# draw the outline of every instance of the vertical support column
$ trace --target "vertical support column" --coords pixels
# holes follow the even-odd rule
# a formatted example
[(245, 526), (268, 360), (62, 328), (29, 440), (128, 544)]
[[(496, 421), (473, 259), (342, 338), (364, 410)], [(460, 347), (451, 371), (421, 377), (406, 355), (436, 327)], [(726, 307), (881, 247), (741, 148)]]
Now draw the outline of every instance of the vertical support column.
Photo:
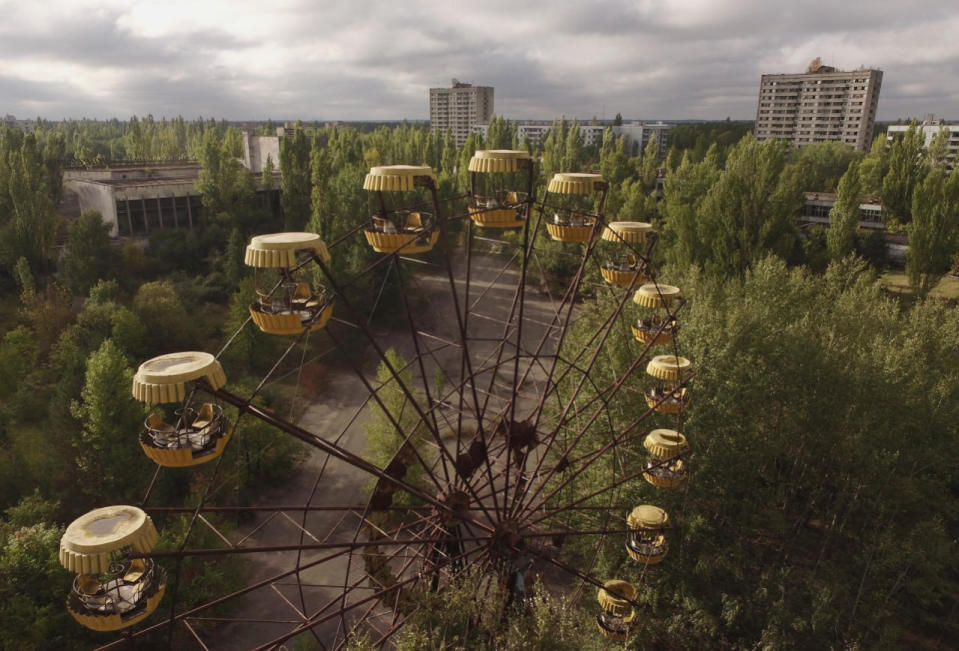
[(174, 223), (175, 228), (179, 227), (178, 219), (178, 215), (176, 207), (176, 195), (177, 194), (173, 193), (170, 198), (171, 198), (172, 209), (173, 213)]
[(162, 229), (164, 227), (163, 220), (161, 200), (159, 194), (156, 197), (156, 201), (157, 205), (160, 228)]
[(191, 203), (191, 198), (188, 191), (186, 195), (187, 207), (187, 211), (189, 224), (189, 228), (192, 232), (193, 228), (192, 210)]
[(143, 211), (143, 221), (146, 233), (149, 233), (149, 228), (147, 214), (147, 210), (146, 205), (145, 198), (141, 197), (141, 207)]
[(125, 205), (126, 215), (128, 223), (130, 237), (134, 237), (134, 231), (132, 221), (131, 211), (130, 206), (129, 199), (125, 197), (124, 201)]

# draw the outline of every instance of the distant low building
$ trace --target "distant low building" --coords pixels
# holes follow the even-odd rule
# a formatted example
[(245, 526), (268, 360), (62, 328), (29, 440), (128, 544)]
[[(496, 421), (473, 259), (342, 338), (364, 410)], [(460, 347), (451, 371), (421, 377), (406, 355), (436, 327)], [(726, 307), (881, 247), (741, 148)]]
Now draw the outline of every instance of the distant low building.
[[(946, 168), (951, 171), (956, 168), (956, 161), (959, 154), (959, 123), (948, 123), (942, 120), (938, 120), (931, 114), (926, 116), (920, 127), (924, 137), (924, 146), (928, 147), (941, 130), (949, 130), (948, 152), (946, 156)], [(887, 140), (891, 141), (895, 138), (900, 136), (908, 130), (909, 125), (892, 125), (887, 128)]]
[(86, 210), (97, 210), (111, 227), (111, 237), (122, 236), (126, 237), (146, 235), (153, 229), (180, 227), (192, 229), (202, 215), (201, 195), (194, 186), (201, 167), (197, 162), (154, 166), (113, 164), (109, 167), (65, 170), (63, 181), (64, 190), (60, 213), (71, 218)]
[[(838, 197), (837, 193), (813, 192), (806, 192), (804, 205), (800, 218), (801, 222), (829, 225), (829, 214)], [(871, 229), (885, 229), (882, 219), (882, 210), (880, 197), (864, 197), (859, 207), (859, 227)]]
[(6, 114), (2, 119), (2, 123), (6, 126), (12, 129), (15, 129), (26, 132), (32, 132), (35, 126), (35, 122), (32, 120), (21, 120), (10, 114)]
[[(674, 125), (660, 121), (655, 123), (645, 122), (634, 122), (618, 126), (605, 125), (578, 124), (583, 144), (587, 146), (597, 146), (601, 145), (605, 130), (610, 127), (615, 135), (625, 137), (629, 155), (635, 156), (642, 153), (650, 140), (656, 138), (660, 158), (664, 158), (668, 149), (668, 131)], [(541, 144), (548, 134), (554, 123), (550, 121), (522, 121), (516, 121), (517, 139), (521, 143), (527, 139), (533, 145)], [(488, 124), (473, 125), (472, 131), (486, 136), (488, 130)]]
[[(113, 163), (109, 166), (68, 169), (64, 171), (63, 184), (64, 190), (58, 212), (68, 218), (76, 218), (84, 210), (97, 210), (111, 228), (110, 237), (142, 237), (157, 229), (180, 228), (192, 229), (203, 223), (202, 195), (194, 188), (202, 166), (196, 162), (160, 163), (153, 165)], [(274, 171), (274, 188), (279, 187), (280, 174)]]

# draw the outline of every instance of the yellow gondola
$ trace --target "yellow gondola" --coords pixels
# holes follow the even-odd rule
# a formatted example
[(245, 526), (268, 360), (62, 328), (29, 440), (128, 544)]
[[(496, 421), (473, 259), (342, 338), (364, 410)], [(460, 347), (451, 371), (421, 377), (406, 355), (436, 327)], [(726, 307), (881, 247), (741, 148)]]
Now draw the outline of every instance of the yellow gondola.
[(652, 309), (662, 309), (666, 311), (666, 315), (655, 315), (638, 319), (631, 325), (632, 333), (637, 340), (645, 344), (667, 344), (672, 342), (679, 329), (678, 323), (672, 316), (673, 307), (684, 300), (680, 288), (669, 285), (647, 284), (638, 288), (632, 300), (639, 306)]
[(260, 275), (257, 279), (258, 300), (248, 307), (255, 326), (265, 333), (279, 335), (298, 335), (307, 330), (314, 331), (325, 327), (332, 314), (334, 304), (322, 286), (317, 291), (301, 278), (303, 265), (309, 262), (309, 256), (315, 254), (325, 263), (329, 262), (330, 256), (322, 239), (314, 233), (300, 232), (288, 232), (254, 236), (246, 249), (245, 262), (256, 269), (274, 274), (264, 282)]
[(224, 417), (222, 407), (214, 403), (194, 401), (192, 390), (187, 392), (187, 384), (202, 378), (215, 389), (226, 385), (226, 378), (221, 365), (210, 353), (190, 351), (169, 354), (154, 358), (141, 364), (133, 380), (132, 394), (137, 400), (152, 405), (180, 403), (172, 423), (156, 412), (150, 413), (138, 440), (144, 453), (159, 465), (167, 467), (187, 467), (201, 464), (217, 458), (224, 450), (232, 434), (229, 420)]
[(668, 548), (663, 530), (668, 526), (668, 516), (665, 511), (658, 507), (651, 505), (641, 505), (633, 509), (627, 518), (627, 525), (630, 531), (627, 535), (626, 550), (633, 559), (650, 565), (660, 563), (665, 556)]
[(604, 586), (598, 592), (597, 599), (603, 611), (597, 616), (597, 624), (602, 634), (609, 639), (617, 641), (624, 641), (628, 636), (636, 616), (632, 604), (638, 594), (635, 586), (627, 582), (619, 580), (605, 581)]
[[(527, 170), (531, 175), (533, 162), (530, 154), (524, 150), (477, 150), (470, 161), (468, 168), (471, 174), (470, 217), (476, 225), (488, 228), (510, 228), (523, 226), (527, 221), (529, 205), (529, 190), (531, 178), (527, 181), (526, 192), (512, 187), (505, 180), (495, 185), (493, 179), (500, 180), (521, 170)], [(478, 175), (486, 176), (483, 190), (478, 189)]]
[(671, 355), (660, 355), (653, 358), (647, 365), (647, 374), (667, 384), (658, 383), (644, 394), (648, 405), (659, 413), (674, 414), (679, 413), (688, 406), (691, 394), (683, 385), (691, 375), (691, 363), (687, 358)]
[[(608, 189), (608, 185), (600, 174), (584, 173), (557, 173), (550, 181), (547, 189), (549, 194), (567, 195), (568, 199), (565, 205), (555, 207), (551, 209), (552, 214), (547, 216), (547, 231), (554, 240), (570, 243), (589, 243), (596, 233), (596, 222), (602, 218), (602, 209)], [(592, 214), (592, 195), (600, 191), (599, 214)]]
[(685, 436), (675, 430), (667, 429), (655, 429), (648, 434), (644, 441), (644, 447), (650, 454), (652, 458), (646, 462), (643, 476), (649, 483), (661, 488), (671, 488), (679, 485), (685, 480), (687, 473), (686, 463), (679, 457), (688, 451), (689, 447)]
[[(379, 193), (380, 209), (371, 216), (370, 226), (364, 231), (368, 244), (377, 252), (386, 253), (413, 254), (427, 252), (435, 246), (439, 236), (433, 213), (420, 211), (388, 210), (383, 192), (408, 192), (417, 187), (427, 187), (435, 192), (436, 184), (434, 173), (429, 166), (389, 165), (372, 167), (364, 179), (363, 189)], [(434, 202), (434, 211), (438, 208)]]
[(152, 550), (159, 537), (150, 517), (139, 508), (121, 505), (95, 509), (82, 516), (69, 525), (60, 541), (59, 560), (65, 568), (78, 574), (66, 602), (67, 609), (76, 621), (87, 628), (98, 631), (113, 631), (130, 627), (146, 618), (157, 608), (165, 592), (166, 578), (164, 570), (149, 559), (129, 558), (129, 552), (147, 553)]

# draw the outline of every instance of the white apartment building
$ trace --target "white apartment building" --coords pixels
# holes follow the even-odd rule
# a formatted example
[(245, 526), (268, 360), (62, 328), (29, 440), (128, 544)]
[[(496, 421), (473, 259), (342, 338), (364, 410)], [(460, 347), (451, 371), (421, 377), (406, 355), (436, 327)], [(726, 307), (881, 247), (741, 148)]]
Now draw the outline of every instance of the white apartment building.
[[(598, 146), (602, 144), (603, 136), (606, 129), (611, 128), (615, 136), (625, 136), (628, 154), (633, 156), (641, 154), (651, 138), (656, 137), (659, 151), (659, 158), (664, 158), (668, 148), (668, 131), (673, 125), (660, 121), (655, 123), (637, 122), (618, 126), (578, 124), (583, 146)], [(554, 123), (543, 121), (518, 121), (517, 126), (517, 138), (520, 144), (526, 139), (533, 145), (540, 144), (547, 136)], [(472, 131), (485, 136), (488, 130), (488, 123), (472, 126)]]
[(758, 101), (755, 134), (757, 140), (782, 139), (795, 146), (831, 141), (842, 142), (862, 151), (868, 150), (871, 145), (883, 72), (879, 70), (862, 68), (854, 71), (838, 71), (834, 67), (823, 65), (818, 57), (809, 66), (805, 74), (762, 74)]
[[(959, 123), (948, 124), (942, 120), (938, 120), (932, 115), (927, 115), (920, 127), (924, 137), (924, 146), (928, 147), (934, 138), (944, 129), (949, 131), (948, 152), (946, 158), (947, 162), (946, 166), (949, 171), (954, 170), (956, 166), (957, 155), (959, 155)], [(909, 125), (892, 125), (887, 128), (887, 140), (891, 141), (896, 137), (900, 136), (908, 130)]]
[(450, 129), (458, 146), (463, 146), (474, 125), (487, 124), (493, 115), (494, 105), (494, 87), (476, 86), (461, 82), (454, 78), (450, 88), (430, 88), (430, 126), (432, 131), (444, 134)]

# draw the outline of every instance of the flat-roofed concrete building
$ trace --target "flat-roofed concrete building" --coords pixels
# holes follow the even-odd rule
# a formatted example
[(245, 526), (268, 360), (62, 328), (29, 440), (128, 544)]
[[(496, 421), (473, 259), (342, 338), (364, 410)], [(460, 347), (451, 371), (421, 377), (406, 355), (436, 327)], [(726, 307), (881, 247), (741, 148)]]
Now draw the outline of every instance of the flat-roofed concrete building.
[[(652, 138), (656, 137), (660, 160), (665, 157), (668, 147), (668, 131), (673, 125), (661, 121), (656, 122), (633, 122), (622, 125), (604, 125), (578, 124), (583, 146), (600, 146), (606, 129), (610, 127), (615, 135), (625, 137), (629, 155), (635, 156), (642, 153)], [(540, 144), (547, 136), (554, 122), (525, 120), (516, 122), (517, 136), (520, 146), (527, 138), (532, 145)], [(488, 123), (472, 126), (472, 131), (485, 136), (488, 131)]]
[(879, 70), (862, 68), (854, 71), (839, 71), (831, 66), (824, 66), (818, 57), (809, 66), (806, 73), (794, 74), (762, 74), (754, 133), (757, 140), (782, 139), (795, 146), (831, 141), (842, 142), (862, 151), (868, 150), (872, 141), (883, 73)]
[[(949, 130), (948, 145), (946, 156), (946, 167), (950, 172), (956, 168), (956, 162), (959, 155), (959, 123), (948, 123), (942, 120), (938, 120), (932, 115), (927, 115), (920, 126), (924, 139), (924, 147), (928, 147), (941, 130)], [(890, 125), (887, 129), (887, 140), (891, 141), (905, 133), (910, 125)]]
[[(179, 228), (192, 229), (204, 224), (201, 193), (195, 187), (201, 166), (194, 162), (158, 163), (153, 165), (114, 163), (107, 167), (65, 169), (63, 180), (64, 191), (58, 211), (63, 217), (76, 218), (84, 210), (97, 210), (111, 228), (110, 237), (142, 237), (157, 229)], [(274, 188), (280, 187), (280, 173), (276, 169), (273, 174)], [(267, 191), (260, 187), (256, 193), (261, 194)]]
[(476, 86), (461, 82), (454, 78), (450, 88), (430, 88), (430, 126), (432, 131), (444, 134), (450, 129), (457, 145), (463, 145), (471, 132), (473, 125), (488, 124), (493, 115), (494, 107), (494, 88), (487, 86)]

